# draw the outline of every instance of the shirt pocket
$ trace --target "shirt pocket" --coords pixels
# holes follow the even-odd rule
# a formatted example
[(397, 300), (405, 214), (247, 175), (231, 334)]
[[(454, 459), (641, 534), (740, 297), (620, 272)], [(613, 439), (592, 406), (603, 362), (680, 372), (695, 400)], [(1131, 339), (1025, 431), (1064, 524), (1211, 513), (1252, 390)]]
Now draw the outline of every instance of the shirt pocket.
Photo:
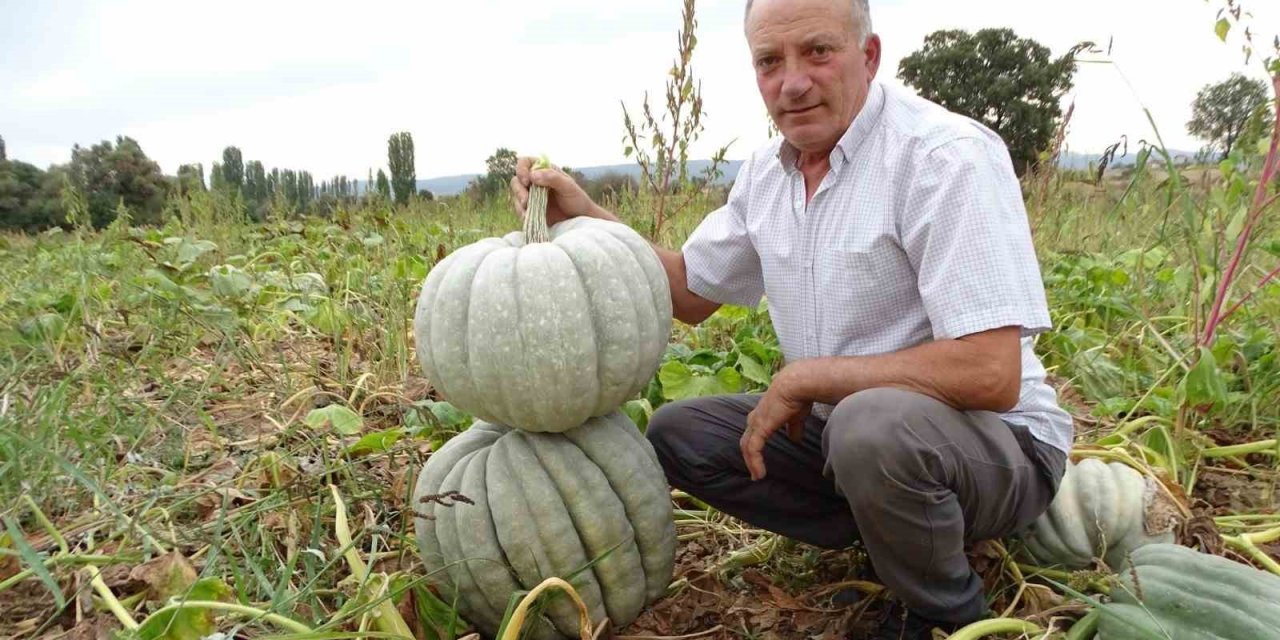
[(818, 299), (824, 311), (821, 324), (823, 332), (854, 340), (878, 334), (887, 323), (894, 321), (910, 308), (903, 286), (909, 283), (910, 270), (903, 254), (894, 246), (841, 246), (837, 244), (826, 249), (815, 262)]

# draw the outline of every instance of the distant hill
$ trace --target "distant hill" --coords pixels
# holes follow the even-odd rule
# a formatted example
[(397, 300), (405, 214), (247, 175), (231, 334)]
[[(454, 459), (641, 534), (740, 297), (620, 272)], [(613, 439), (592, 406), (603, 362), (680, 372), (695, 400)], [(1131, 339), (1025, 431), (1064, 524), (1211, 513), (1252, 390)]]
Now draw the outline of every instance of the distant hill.
[[(417, 181), (417, 189), (425, 189), (438, 196), (456, 195), (464, 191), (470, 182), (482, 174), (472, 173), (421, 179)], [(639, 180), (641, 175), (640, 167), (635, 162), (630, 163), (571, 168), (591, 180), (610, 174), (623, 174)], [(1101, 152), (1078, 152), (1070, 151), (1060, 156), (1059, 166), (1070, 169), (1088, 169), (1091, 165), (1096, 166), (1102, 156)], [(742, 160), (731, 160), (724, 163), (721, 168), (723, 175), (716, 184), (732, 184), (741, 166)], [(1136, 160), (1137, 152), (1131, 148), (1127, 156), (1114, 158), (1109, 164), (1113, 167), (1132, 166)], [(1169, 150), (1176, 163), (1189, 163), (1195, 159), (1197, 151)], [(709, 164), (709, 159), (689, 161), (688, 168), (690, 175), (699, 175)], [(361, 194), (364, 190), (364, 181), (357, 181), (357, 192)]]

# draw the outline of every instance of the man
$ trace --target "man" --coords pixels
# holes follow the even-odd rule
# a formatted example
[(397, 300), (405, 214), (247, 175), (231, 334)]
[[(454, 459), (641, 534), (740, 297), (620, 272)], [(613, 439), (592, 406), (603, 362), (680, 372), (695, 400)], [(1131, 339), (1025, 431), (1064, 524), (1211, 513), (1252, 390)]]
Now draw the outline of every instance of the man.
[[(1045, 511), (1057, 489), (1072, 440), (1071, 418), (1060, 408), (1030, 341), (1051, 326), (1020, 190), (1005, 146), (995, 134), (977, 123), (875, 80), (882, 50), (865, 0), (757, 0), (747, 3), (744, 28), (762, 98), (783, 138), (753, 153), (742, 165), (725, 206), (707, 216), (678, 253), (655, 246), (669, 276), (675, 317), (697, 324), (723, 304), (755, 305), (765, 294), (786, 361), (765, 394), (709, 397), (669, 404), (652, 415), (647, 431), (671, 484), (755, 525), (822, 548), (842, 548), (861, 541), (879, 578), (906, 608), (892, 602), (875, 638), (927, 638), (932, 626), (952, 629), (988, 615), (981, 582), (963, 554), (966, 543), (1013, 534)], [(530, 171), (530, 159), (521, 159), (511, 188), (522, 213), (531, 182), (550, 188), (548, 222), (580, 214), (615, 220), (558, 169)]]

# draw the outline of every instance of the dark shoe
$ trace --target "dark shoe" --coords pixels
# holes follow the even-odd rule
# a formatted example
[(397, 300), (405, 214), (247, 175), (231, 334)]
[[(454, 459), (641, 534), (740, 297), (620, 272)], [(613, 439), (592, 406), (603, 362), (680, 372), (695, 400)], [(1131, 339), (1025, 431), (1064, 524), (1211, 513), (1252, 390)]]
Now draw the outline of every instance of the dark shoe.
[(938, 628), (949, 634), (958, 629), (961, 625), (928, 619), (910, 612), (897, 601), (889, 601), (881, 612), (876, 628), (870, 635), (866, 636), (868, 640), (933, 640), (933, 629)]

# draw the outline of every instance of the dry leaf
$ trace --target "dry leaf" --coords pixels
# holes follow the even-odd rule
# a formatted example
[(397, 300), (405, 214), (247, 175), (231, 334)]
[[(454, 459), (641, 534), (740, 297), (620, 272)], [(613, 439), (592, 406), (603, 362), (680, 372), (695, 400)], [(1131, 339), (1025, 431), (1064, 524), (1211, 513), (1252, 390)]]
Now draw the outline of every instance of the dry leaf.
[(175, 551), (135, 567), (129, 574), (130, 579), (142, 581), (148, 585), (148, 599), (163, 602), (174, 596), (184, 594), (197, 579), (198, 575), (195, 569), (186, 558)]

